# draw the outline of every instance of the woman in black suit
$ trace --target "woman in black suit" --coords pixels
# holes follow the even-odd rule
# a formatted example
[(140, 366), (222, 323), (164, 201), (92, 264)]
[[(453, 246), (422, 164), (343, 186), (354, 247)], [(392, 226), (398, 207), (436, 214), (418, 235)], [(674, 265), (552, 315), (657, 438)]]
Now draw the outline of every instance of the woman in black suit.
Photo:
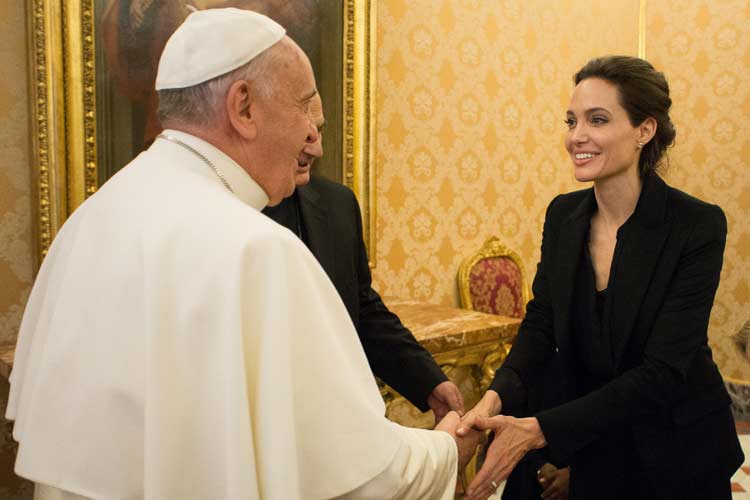
[[(729, 407), (730, 401), (708, 345), (707, 326), (721, 270), (727, 223), (722, 210), (666, 185), (656, 172), (666, 148), (672, 145), (675, 133), (669, 114), (671, 103), (666, 79), (647, 62), (633, 57), (613, 56), (591, 60), (574, 77), (576, 83), (565, 122), (569, 126), (565, 142), (578, 181), (593, 181), (592, 188), (555, 197), (547, 209), (539, 264), (527, 312), (512, 349), (482, 400), (464, 417), (465, 429), (494, 429), (496, 436), (481, 470), (470, 486), (468, 500), (487, 499), (527, 451), (548, 445), (569, 458), (571, 499), (731, 499), (730, 478), (743, 459)], [(526, 418), (502, 417), (525, 404), (527, 388), (556, 352), (562, 364), (562, 395), (566, 402)]]

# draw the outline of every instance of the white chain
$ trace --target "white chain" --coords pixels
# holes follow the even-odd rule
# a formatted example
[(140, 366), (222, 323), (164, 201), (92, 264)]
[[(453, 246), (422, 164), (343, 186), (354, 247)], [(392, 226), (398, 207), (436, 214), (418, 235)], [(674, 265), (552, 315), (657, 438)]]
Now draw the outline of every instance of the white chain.
[(175, 143), (179, 145), (194, 154), (209, 166), (219, 178), (224, 185), (230, 192), (235, 193), (231, 187), (224, 176), (215, 165), (202, 154), (198, 151), (189, 145), (174, 137), (162, 133), (157, 136), (157, 138), (161, 138)]

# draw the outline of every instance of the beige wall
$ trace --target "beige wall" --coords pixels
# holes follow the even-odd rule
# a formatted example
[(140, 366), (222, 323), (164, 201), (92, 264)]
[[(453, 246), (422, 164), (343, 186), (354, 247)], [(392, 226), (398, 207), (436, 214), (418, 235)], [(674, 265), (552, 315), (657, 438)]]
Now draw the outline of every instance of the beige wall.
[[(0, 342), (7, 342), (15, 339), (23, 310), (33, 279), (32, 231), (30, 185), (31, 181), (29, 133), (28, 72), (26, 53), (26, 20), (24, 6), (25, 2), (15, 1), (0, 2), (0, 62), (4, 74), (0, 79)], [(0, 417), (0, 498), (11, 500), (26, 500), (32, 497), (31, 485), (13, 474), (15, 444), (10, 437), (10, 424)], [(0, 383), (0, 409), (4, 414), (9, 386), (3, 379)]]
[[(590, 57), (612, 53), (638, 55), (639, 1), (562, 0), (550, 1), (385, 0), (378, 2), (377, 231), (379, 241), (374, 281), (384, 295), (457, 305), (456, 271), (462, 259), (480, 247), (485, 238), (496, 234), (524, 257), (529, 275), (533, 276), (538, 257), (544, 210), (554, 194), (584, 187), (573, 180), (571, 166), (563, 147), (563, 117), (572, 88), (571, 75)], [(722, 204), (731, 225), (725, 267), (709, 335), (724, 374), (738, 376), (748, 364), (736, 356), (726, 337), (750, 314), (750, 233), (746, 217), (750, 206), (750, 133), (746, 124), (750, 109), (748, 36), (748, 2), (740, 0), (647, 3), (647, 54), (672, 82), (678, 143), (671, 156), (672, 169), (668, 180), (700, 197)]]
[[(460, 261), (494, 233), (524, 256), (531, 272), (539, 256), (540, 229), (547, 204), (556, 193), (576, 188), (563, 146), (564, 112), (572, 86), (571, 76), (584, 60), (603, 52), (636, 54), (638, 39), (638, 2), (620, 2), (608, 8), (599, 0), (562, 1), (553, 9), (547, 0), (497, 2), (454, 0), (387, 0), (378, 4), (378, 40), (377, 211), (378, 248), (375, 278), (384, 295), (406, 296), (430, 302), (456, 304), (455, 275)], [(599, 20), (605, 18), (617, 20), (614, 26), (603, 26)]]
[(24, 2), (0, 2), (0, 59), (4, 73), (0, 81), (0, 162), (0, 342), (14, 340), (17, 331), (24, 305), (29, 293), (33, 278), (31, 225), (29, 119), (28, 86), (28, 72), (26, 54), (26, 23)]
[(727, 215), (729, 227), (722, 279), (711, 318), (710, 338), (715, 358), (725, 376), (750, 378), (750, 365), (728, 341), (728, 336), (750, 318), (750, 126), (750, 39), (747, 34), (750, 23), (750, 3), (745, 0), (674, 1), (652, 1), (648, 2), (646, 56), (669, 77), (673, 98), (673, 118), (678, 132), (677, 143), (670, 158), (672, 167), (666, 179), (672, 184), (703, 199), (720, 205)]

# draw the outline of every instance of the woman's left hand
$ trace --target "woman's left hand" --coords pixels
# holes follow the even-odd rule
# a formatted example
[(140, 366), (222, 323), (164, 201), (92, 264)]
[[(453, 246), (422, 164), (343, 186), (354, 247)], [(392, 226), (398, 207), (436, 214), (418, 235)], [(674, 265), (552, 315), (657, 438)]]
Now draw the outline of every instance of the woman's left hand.
[(470, 485), (465, 500), (485, 500), (494, 493), (501, 482), (506, 479), (516, 465), (529, 450), (545, 447), (546, 441), (536, 418), (517, 418), (500, 415), (492, 418), (477, 417), (474, 422), (474, 428), (480, 430), (494, 430), (495, 437), (488, 450), (484, 464)]

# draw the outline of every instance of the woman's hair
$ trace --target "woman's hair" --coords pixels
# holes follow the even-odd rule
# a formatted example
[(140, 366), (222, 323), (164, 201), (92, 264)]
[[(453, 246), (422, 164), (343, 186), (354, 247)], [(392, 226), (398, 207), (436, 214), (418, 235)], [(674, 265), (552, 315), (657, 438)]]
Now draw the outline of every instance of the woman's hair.
[(669, 93), (669, 87), (663, 73), (656, 71), (648, 61), (639, 58), (627, 56), (608, 56), (590, 60), (574, 76), (575, 85), (588, 78), (598, 78), (608, 81), (617, 87), (620, 103), (627, 113), (632, 126), (637, 126), (650, 116), (656, 120), (657, 126), (654, 137), (644, 146), (639, 159), (639, 172), (642, 177), (655, 172), (661, 167), (661, 161), (667, 148), (673, 145), (676, 132), (669, 115), (669, 111), (672, 103)]

